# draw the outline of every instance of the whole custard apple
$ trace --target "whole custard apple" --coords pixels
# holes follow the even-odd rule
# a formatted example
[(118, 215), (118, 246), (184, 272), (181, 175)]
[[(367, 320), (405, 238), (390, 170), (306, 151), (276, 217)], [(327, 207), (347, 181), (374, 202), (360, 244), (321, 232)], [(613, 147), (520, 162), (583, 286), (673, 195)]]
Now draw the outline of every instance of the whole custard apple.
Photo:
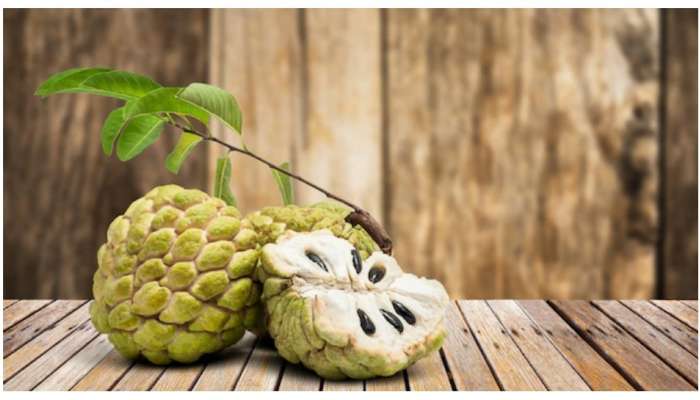
[(449, 296), (438, 281), (419, 277), (403, 272), (393, 257), (378, 251), (374, 252), (363, 261), (357, 246), (326, 229), (307, 233), (287, 232), (262, 248), (261, 265), (264, 284), (262, 299), (265, 304), (268, 330), (280, 355), (292, 363), (301, 363), (326, 379), (364, 379), (376, 376), (389, 376), (409, 366), (422, 357), (439, 348), (445, 337), (443, 322)]
[(237, 209), (198, 190), (188, 190), (176, 185), (167, 185), (155, 188), (131, 204), (127, 211), (112, 222), (107, 232), (107, 241), (98, 251), (98, 269), (94, 275), (93, 290), (94, 300), (90, 310), (92, 322), (98, 331), (107, 334), (111, 343), (126, 358), (136, 358), (142, 356), (156, 364), (167, 364), (173, 361), (184, 363), (193, 362), (204, 354), (217, 351), (238, 341), (247, 329), (259, 333), (263, 330), (262, 306), (259, 302), (261, 285), (253, 279), (260, 252), (256, 231), (250, 228)]

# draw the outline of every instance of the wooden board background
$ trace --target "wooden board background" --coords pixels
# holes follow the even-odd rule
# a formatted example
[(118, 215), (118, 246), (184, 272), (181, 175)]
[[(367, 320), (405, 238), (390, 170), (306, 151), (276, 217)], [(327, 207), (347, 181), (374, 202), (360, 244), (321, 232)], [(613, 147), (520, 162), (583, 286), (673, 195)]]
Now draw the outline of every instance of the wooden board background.
[[(169, 181), (207, 189), (219, 149), (201, 147), (176, 178), (161, 166), (173, 135), (133, 162), (122, 164), (101, 155), (96, 133), (112, 102), (77, 96), (61, 96), (41, 102), (30, 94), (50, 72), (77, 65), (101, 64), (137, 70), (169, 85), (206, 80), (234, 92), (243, 110), (245, 143), (276, 162), (290, 161), (297, 172), (363, 206), (385, 223), (395, 242), (395, 255), (407, 270), (443, 280), (454, 298), (697, 298), (697, 27), (697, 11), (617, 10), (118, 10), (5, 10), (5, 36), (5, 297), (87, 297), (95, 253), (109, 221), (149, 187)], [(235, 156), (233, 188), (245, 212), (280, 201), (269, 171), (263, 166)], [(297, 202), (304, 204), (320, 199), (318, 194), (297, 185)], [(238, 138), (219, 129), (215, 133), (235, 142)]]

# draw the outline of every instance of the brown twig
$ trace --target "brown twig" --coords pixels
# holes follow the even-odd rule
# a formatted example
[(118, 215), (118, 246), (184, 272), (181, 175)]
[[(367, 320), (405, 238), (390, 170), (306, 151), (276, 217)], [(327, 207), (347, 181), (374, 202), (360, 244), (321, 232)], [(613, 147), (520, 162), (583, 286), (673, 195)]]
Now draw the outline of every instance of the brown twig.
[(245, 148), (239, 147), (223, 141), (209, 134), (196, 131), (192, 126), (183, 126), (173, 119), (169, 122), (176, 127), (186, 132), (199, 136), (204, 140), (214, 142), (226, 148), (230, 151), (239, 153), (261, 162), (269, 167), (290, 177), (322, 193), (327, 197), (333, 199), (350, 207), (353, 211), (346, 216), (345, 220), (353, 226), (359, 225), (365, 229), (365, 230), (379, 246), (382, 251), (387, 254), (392, 254), (392, 242), (388, 234), (381, 224), (372, 217), (370, 213), (356, 205), (328, 191), (298, 175), (284, 169), (278, 166)]

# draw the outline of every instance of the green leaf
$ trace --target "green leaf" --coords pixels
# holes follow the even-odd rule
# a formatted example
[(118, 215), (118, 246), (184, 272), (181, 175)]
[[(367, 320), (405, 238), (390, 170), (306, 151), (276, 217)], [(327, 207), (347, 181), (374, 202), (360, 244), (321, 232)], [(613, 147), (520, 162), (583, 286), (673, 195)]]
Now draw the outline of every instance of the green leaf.
[(101, 130), (101, 141), (103, 150), (106, 155), (110, 156), (113, 151), (113, 147), (115, 140), (119, 134), (121, 128), (125, 122), (125, 107), (119, 107), (111, 112), (106, 119)]
[(111, 71), (107, 68), (73, 68), (54, 74), (41, 84), (35, 93), (35, 95), (45, 97), (53, 94), (62, 93), (71, 93), (80, 92), (79, 87), (85, 80), (95, 75)]
[(231, 161), (227, 154), (217, 159), (217, 163), (214, 190), (214, 196), (222, 199), (229, 205), (236, 206), (237, 204), (236, 200), (230, 188), (231, 166)]
[(93, 75), (84, 81), (78, 89), (86, 89), (89, 93), (119, 98), (125, 100), (130, 100), (138, 98), (153, 90), (160, 88), (161, 86), (149, 78), (145, 76), (123, 71), (111, 71)]
[(165, 87), (154, 90), (135, 101), (127, 107), (126, 115), (127, 119), (138, 115), (158, 113), (174, 113), (192, 116), (207, 125), (209, 118), (209, 113), (200, 107), (192, 104), (175, 96), (181, 89), (179, 88)]
[(242, 131), (242, 117), (240, 109), (234, 96), (220, 88), (211, 85), (200, 83), (193, 83), (180, 91), (178, 97), (198, 106), (206, 110), (223, 121), (226, 125), (240, 134)]
[(149, 115), (142, 115), (131, 119), (123, 129), (117, 143), (117, 156), (122, 161), (130, 160), (139, 154), (150, 145), (155, 142), (162, 131), (165, 121), (155, 116)]
[(202, 141), (202, 137), (183, 131), (176, 146), (166, 159), (166, 168), (173, 173), (177, 174), (183, 162), (198, 143)]
[[(289, 175), (273, 169), (272, 170), (273, 175), (281, 193), (284, 205), (289, 205), (294, 203), (294, 196), (292, 183)], [(285, 162), (279, 167), (286, 171), (290, 171), (289, 163)]]

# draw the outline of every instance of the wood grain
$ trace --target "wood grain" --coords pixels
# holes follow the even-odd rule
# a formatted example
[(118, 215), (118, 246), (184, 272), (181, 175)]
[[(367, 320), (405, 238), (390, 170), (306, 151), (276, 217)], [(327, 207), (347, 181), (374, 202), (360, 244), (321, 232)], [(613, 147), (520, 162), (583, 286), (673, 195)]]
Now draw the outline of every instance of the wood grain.
[(364, 382), (360, 380), (352, 380), (348, 379), (343, 381), (334, 381), (324, 380), (322, 388), (323, 391), (337, 391), (341, 392), (354, 391), (364, 391)]
[(409, 389), (412, 391), (450, 391), (451, 387), (445, 366), (442, 361), (440, 352), (434, 352), (419, 360), (405, 371), (408, 377)]
[(135, 363), (122, 377), (112, 389), (115, 391), (143, 391), (150, 390), (151, 388), (164, 371), (165, 367), (144, 363)]
[(6, 308), (11, 305), (17, 302), (19, 300), (10, 299), (8, 300), (3, 300), (3, 309)]
[[(383, 179), (382, 170), (380, 27), (380, 16), (378, 9), (310, 9), (304, 11), (305, 68), (304, 79), (306, 102), (303, 112), (304, 131), (295, 146), (295, 162), (302, 175), (332, 192), (361, 206), (381, 222), (383, 217), (382, 192)], [(296, 186), (300, 204), (307, 204), (324, 198), (321, 194), (307, 187)]]
[(53, 301), (49, 300), (23, 300), (14, 304), (3, 310), (3, 331), (5, 331), (12, 327), (38, 310), (48, 305)]
[(657, 230), (657, 182), (658, 12), (649, 10), (391, 10), (387, 12), (387, 71), (389, 222), (400, 263), (413, 271), (442, 279), (452, 297), (483, 298), (505, 297), (534, 298), (649, 297), (654, 291), (655, 234)]
[(698, 301), (696, 300), (683, 300), (685, 301), (680, 301), (684, 304), (693, 309), (697, 311), (698, 309)]
[(151, 389), (153, 391), (188, 391), (193, 387), (204, 368), (203, 363), (198, 363), (191, 365), (177, 365), (169, 366), (158, 379)]
[(110, 390), (122, 377), (128, 370), (132, 366), (133, 362), (124, 358), (115, 350), (113, 350), (105, 357), (80, 380), (71, 390), (76, 391), (103, 391)]
[[(248, 9), (244, 10), (220, 9), (211, 11), (211, 54), (209, 69), (212, 83), (230, 91), (236, 98), (243, 113), (243, 138), (247, 146), (255, 152), (277, 164), (293, 160), (293, 142), (301, 133), (301, 105), (303, 97), (301, 90), (301, 39), (299, 35), (298, 10), (264, 9)], [(281, 204), (281, 199), (269, 168), (256, 161), (234, 154), (232, 158), (233, 170), (232, 188), (242, 210), (248, 212), (267, 206)], [(210, 185), (213, 185), (216, 157), (225, 153), (218, 147), (211, 146), (209, 159)], [(218, 136), (234, 143), (239, 142), (235, 134), (217, 125), (213, 132)], [(296, 163), (292, 162), (293, 168), (297, 169)]]
[(697, 25), (698, 17), (697, 9), (680, 9), (676, 10), (663, 10), (661, 13), (665, 29), (662, 38), (665, 51), (663, 62), (665, 74), (663, 98), (665, 98), (663, 135), (662, 139), (663, 163), (661, 212), (665, 221), (661, 234), (662, 292), (665, 299), (698, 299), (698, 293), (698, 216), (697, 212), (698, 198), (698, 59)]
[[(178, 176), (168, 173), (161, 164), (177, 138), (171, 131), (140, 157), (125, 164), (101, 154), (98, 133), (103, 119), (116, 102), (85, 95), (56, 96), (44, 101), (32, 96), (35, 87), (52, 72), (75, 66), (106, 65), (145, 73), (170, 86), (205, 80), (233, 92), (243, 109), (246, 145), (275, 162), (292, 161), (293, 170), (367, 208), (390, 228), (399, 261), (408, 271), (441, 279), (453, 298), (648, 298), (658, 293), (665, 298), (697, 298), (697, 60), (697, 20), (697, 10), (285, 10), (165, 10), (127, 9), (119, 10), (9, 10), (4, 15), (4, 35), (15, 38), (5, 48), (5, 96), (15, 100), (4, 105), (4, 145), (12, 149), (5, 161), (7, 204), (14, 216), (4, 221), (6, 265), (3, 274), (8, 298), (84, 298), (89, 295), (95, 255), (110, 221), (152, 186), (170, 182), (210, 189), (219, 146), (200, 145)], [(233, 154), (233, 188), (244, 212), (281, 203), (269, 170), (258, 163)], [(318, 192), (296, 185), (298, 204), (320, 200)], [(215, 124), (214, 133), (236, 143), (240, 139)]]
[(85, 303), (85, 300), (63, 300), (54, 302), (28, 316), (23, 320), (4, 332), (3, 337), (3, 356), (6, 357), (27, 342), (42, 332)]
[(557, 349), (543, 334), (542, 329), (527, 316), (514, 300), (491, 300), (488, 304), (512, 339), (535, 370), (548, 390), (591, 390), (577, 372), (568, 362)]
[(596, 306), (634, 337), (662, 359), (681, 375), (697, 386), (698, 365), (697, 358), (692, 354), (673, 341), (640, 317), (617, 301), (595, 301), (592, 303)]
[(698, 329), (698, 311), (692, 309), (674, 301), (666, 300), (652, 300), (652, 303), (686, 324), (697, 331)]
[[(628, 390), (633, 388), (655, 390), (691, 390), (697, 387), (697, 356), (685, 347), (697, 342), (697, 331), (649, 301), (552, 301), (551, 305), (541, 300), (475, 300), (450, 303), (446, 317), (447, 339), (441, 349), (392, 377), (365, 380), (326, 381), (301, 366), (284, 363), (267, 339), (258, 340), (250, 332), (236, 345), (189, 365), (154, 366), (143, 361), (126, 360), (114, 351), (106, 336), (97, 334), (88, 318), (88, 302), (59, 300), (29, 316), (7, 332), (12, 333), (21, 328), (34, 332), (33, 322), (46, 328), (4, 359), (4, 389), (9, 390), (256, 390), (336, 391), (473, 390), (563, 389)], [(58, 318), (48, 326), (37, 317), (46, 315), (49, 306), (68, 314)], [(671, 311), (694, 310), (683, 302), (658, 302)], [(72, 311), (63, 303), (81, 305)]]
[(74, 9), (16, 9), (3, 13), (5, 37), (15, 38), (4, 47), (5, 97), (13, 100), (4, 103), (3, 114), (13, 117), (3, 119), (4, 147), (13, 150), (5, 153), (4, 170), (5, 206), (13, 216), (4, 220), (4, 262), (12, 268), (4, 268), (5, 296), (17, 298), (87, 298), (90, 293), (97, 249), (105, 241), (108, 224), (127, 209), (129, 204), (157, 184), (174, 183), (205, 189), (207, 180), (206, 147), (196, 149), (178, 175), (170, 174), (162, 164), (177, 140), (177, 134), (165, 132), (159, 141), (137, 158), (126, 163), (105, 156), (101, 149), (99, 132), (104, 119), (117, 101), (88, 95), (62, 95), (43, 100), (33, 96), (34, 89), (51, 74), (69, 68), (101, 65), (128, 70), (148, 75), (165, 85), (181, 85), (195, 81), (207, 81), (207, 10), (120, 9), (116, 10)]
[(112, 346), (105, 335), (100, 335), (90, 342), (82, 349), (62, 365), (33, 390), (56, 390), (65, 391), (70, 389), (76, 384), (110, 353)]
[(688, 326), (647, 301), (628, 301), (624, 300), (622, 303), (658, 329), (684, 348), (697, 357), (698, 344), (697, 333)]
[(35, 360), (25, 368), (12, 377), (4, 376), (5, 381), (3, 386), (4, 390), (30, 390), (34, 388), (52, 373), (70, 359), (97, 336), (99, 334), (94, 329), (90, 321), (85, 321), (71, 332), (66, 338)]
[(462, 314), (455, 302), (450, 302), (447, 311), (444, 323), (447, 330), (447, 336), (443, 345), (444, 354), (457, 389), (462, 390), (500, 390), (498, 385), (472, 334), (464, 321)]
[(203, 391), (217, 390), (220, 391), (232, 390), (246, 365), (248, 358), (252, 352), (256, 339), (253, 334), (247, 332), (241, 340), (235, 345), (226, 349), (219, 354), (211, 357), (193, 389)]
[(321, 378), (312, 371), (307, 369), (302, 364), (292, 364), (287, 362), (285, 364), (283, 373), (278, 390), (283, 391), (319, 391), (321, 388)]
[(4, 358), (3, 365), (3, 379), (6, 381), (32, 362), (64, 339), (68, 335), (81, 326), (84, 328), (89, 321), (89, 305), (85, 304), (62, 320), (55, 324), (8, 356)]
[(632, 386), (586, 342), (543, 300), (522, 300), (518, 302), (531, 318), (536, 322), (547, 337), (557, 348), (593, 390), (616, 391), (627, 390), (633, 390)]
[(406, 381), (405, 371), (401, 371), (389, 377), (383, 377), (370, 379), (366, 380), (365, 386), (367, 391), (402, 391), (407, 390)]
[(271, 343), (267, 340), (257, 342), (243, 372), (240, 377), (235, 387), (236, 391), (258, 391), (275, 390), (278, 384), (284, 361), (278, 354)]
[(489, 307), (484, 301), (476, 300), (471, 301), (459, 300), (459, 306), (482, 351), (489, 362), (503, 390), (545, 390), (545, 386), (535, 372)]
[(693, 390), (692, 386), (655, 355), (630, 335), (618, 324), (611, 320), (603, 313), (585, 301), (554, 301), (552, 303), (560, 313), (566, 316), (567, 320), (577, 327), (577, 331), (590, 343), (596, 346), (599, 352), (605, 354), (607, 361), (614, 364), (620, 370), (624, 371), (625, 375), (636, 387), (646, 390)]

